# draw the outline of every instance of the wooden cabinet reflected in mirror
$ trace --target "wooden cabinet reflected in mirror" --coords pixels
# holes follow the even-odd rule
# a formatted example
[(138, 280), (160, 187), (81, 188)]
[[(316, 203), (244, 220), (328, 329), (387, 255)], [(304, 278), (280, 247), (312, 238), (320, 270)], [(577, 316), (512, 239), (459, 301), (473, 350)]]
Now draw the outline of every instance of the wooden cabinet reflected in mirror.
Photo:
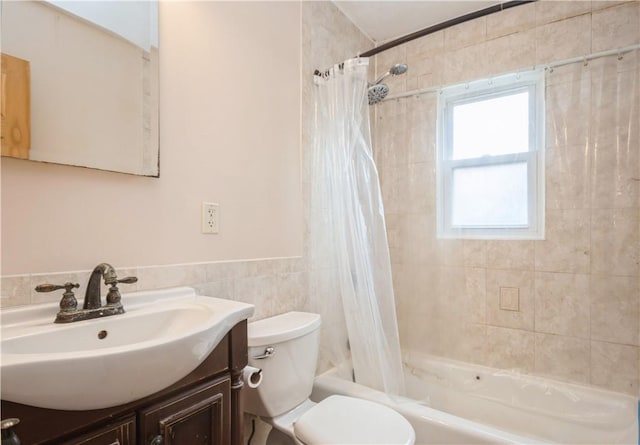
[(85, 167), (155, 177), (159, 176), (157, 2), (148, 0), (120, 2), (107, 1), (74, 2), (48, 1), (2, 2), (2, 155), (37, 161)]

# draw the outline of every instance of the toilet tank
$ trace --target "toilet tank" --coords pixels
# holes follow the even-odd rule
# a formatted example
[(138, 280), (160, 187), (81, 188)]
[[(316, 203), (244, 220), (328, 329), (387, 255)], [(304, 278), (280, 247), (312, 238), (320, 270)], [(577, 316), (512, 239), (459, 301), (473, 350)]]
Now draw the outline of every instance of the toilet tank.
[[(263, 417), (275, 417), (292, 409), (307, 399), (311, 394), (318, 356), (319, 342), (320, 315), (302, 312), (290, 312), (254, 322), (248, 324), (248, 351), (249, 365), (261, 369), (263, 377), (261, 385), (254, 389), (245, 386), (243, 390), (244, 396), (244, 408), (246, 412)], [(267, 349), (273, 347), (273, 352), (269, 355)], [(264, 359), (255, 358), (267, 355)]]

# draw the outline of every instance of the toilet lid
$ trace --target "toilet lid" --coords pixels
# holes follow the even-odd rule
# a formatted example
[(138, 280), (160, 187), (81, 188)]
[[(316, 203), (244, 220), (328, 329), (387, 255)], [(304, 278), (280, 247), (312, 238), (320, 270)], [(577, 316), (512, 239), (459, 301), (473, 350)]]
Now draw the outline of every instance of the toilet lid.
[(295, 436), (307, 445), (325, 444), (358, 444), (413, 445), (415, 441), (415, 433), (408, 421), (397, 412), (383, 405), (361, 399), (334, 395), (325, 399), (303, 414), (294, 425)]

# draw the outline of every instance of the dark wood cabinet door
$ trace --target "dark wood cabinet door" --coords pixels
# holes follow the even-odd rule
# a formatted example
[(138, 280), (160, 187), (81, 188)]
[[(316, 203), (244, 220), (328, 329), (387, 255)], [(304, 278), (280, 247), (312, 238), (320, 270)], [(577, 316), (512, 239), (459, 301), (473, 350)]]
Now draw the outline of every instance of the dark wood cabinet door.
[(231, 442), (230, 425), (231, 408), (230, 403), (231, 379), (227, 376), (197, 387), (180, 395), (151, 406), (139, 412), (139, 445), (227, 445)]
[(99, 428), (91, 432), (68, 441), (63, 442), (61, 445), (135, 445), (136, 441), (135, 426), (135, 416), (131, 416), (116, 423), (105, 427)]

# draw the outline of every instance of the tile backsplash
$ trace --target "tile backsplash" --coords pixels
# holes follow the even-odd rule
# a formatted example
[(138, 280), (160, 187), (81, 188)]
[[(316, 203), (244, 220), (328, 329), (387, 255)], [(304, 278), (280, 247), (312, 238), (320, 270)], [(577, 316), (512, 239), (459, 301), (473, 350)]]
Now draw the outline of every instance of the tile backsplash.
[[(303, 259), (299, 257), (267, 259), (136, 267), (115, 267), (119, 278), (130, 276), (138, 276), (138, 282), (134, 284), (120, 284), (120, 289), (123, 294), (123, 303), (126, 309), (126, 293), (130, 292), (180, 286), (193, 287), (202, 295), (246, 302), (256, 306), (256, 312), (251, 320), (256, 320), (291, 310), (301, 309), (305, 303), (308, 290), (307, 283), (307, 275)], [(34, 290), (37, 285), (42, 283), (61, 284), (69, 281), (81, 284), (75, 293), (78, 301), (82, 301), (91, 270), (53, 273), (49, 274), (32, 274), (5, 276), (1, 277), (0, 302), (2, 307), (60, 301), (61, 292), (39, 293)], [(106, 295), (106, 288), (103, 283), (102, 298)]]

